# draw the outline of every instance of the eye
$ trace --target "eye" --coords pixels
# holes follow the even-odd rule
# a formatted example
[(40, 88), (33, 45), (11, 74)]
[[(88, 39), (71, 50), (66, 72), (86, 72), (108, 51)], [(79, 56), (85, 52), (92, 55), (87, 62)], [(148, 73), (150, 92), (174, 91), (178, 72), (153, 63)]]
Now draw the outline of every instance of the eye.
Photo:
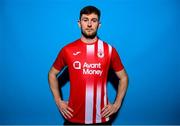
[(91, 20), (95, 23), (99, 21), (97, 19), (93, 19)]
[(85, 18), (86, 19), (82, 19), (82, 21), (87, 22), (89, 20)]

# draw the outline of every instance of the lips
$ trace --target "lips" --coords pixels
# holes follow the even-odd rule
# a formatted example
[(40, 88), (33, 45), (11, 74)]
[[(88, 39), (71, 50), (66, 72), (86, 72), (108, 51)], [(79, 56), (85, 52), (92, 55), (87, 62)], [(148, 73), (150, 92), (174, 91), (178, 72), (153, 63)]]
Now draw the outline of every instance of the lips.
[(92, 29), (86, 29), (86, 31), (90, 32), (94, 30)]
[(93, 31), (93, 29), (87, 29), (85, 30), (92, 31)]

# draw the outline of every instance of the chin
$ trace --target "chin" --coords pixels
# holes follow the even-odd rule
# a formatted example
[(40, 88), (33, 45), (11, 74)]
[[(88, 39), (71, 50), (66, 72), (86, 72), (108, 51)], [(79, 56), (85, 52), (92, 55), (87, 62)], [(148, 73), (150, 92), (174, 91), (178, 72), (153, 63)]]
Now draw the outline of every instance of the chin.
[(96, 33), (92, 32), (94, 33), (89, 33), (81, 31), (81, 32), (85, 38), (92, 39), (96, 37)]

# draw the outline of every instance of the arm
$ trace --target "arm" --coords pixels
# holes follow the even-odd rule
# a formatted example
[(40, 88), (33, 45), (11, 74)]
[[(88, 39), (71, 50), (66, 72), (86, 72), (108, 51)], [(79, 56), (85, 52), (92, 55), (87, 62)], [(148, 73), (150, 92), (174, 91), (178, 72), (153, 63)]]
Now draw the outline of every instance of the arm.
[(121, 104), (126, 92), (128, 84), (128, 77), (124, 69), (123, 70), (116, 72), (117, 77), (119, 78), (119, 82), (117, 94), (116, 99), (114, 103), (115, 104), (109, 104), (102, 109), (102, 116), (104, 117), (108, 117), (113, 114), (117, 112), (121, 105)]
[(49, 72), (48, 75), (48, 79), (50, 86), (50, 88), (54, 97), (56, 104), (58, 107), (60, 111), (65, 118), (70, 118), (74, 115), (72, 115), (73, 110), (69, 107), (68, 108), (68, 103), (62, 100), (61, 95), (60, 97), (59, 86), (57, 76), (57, 75), (59, 72), (58, 70), (53, 67), (52, 67)]
[(117, 96), (115, 101), (114, 104), (115, 105), (119, 108), (120, 108), (121, 104), (122, 101), (125, 95), (127, 89), (128, 83), (128, 77), (124, 69), (122, 71), (116, 72), (117, 77), (119, 78), (119, 82)]
[(59, 86), (57, 78), (57, 74), (60, 72), (57, 70), (53, 67), (52, 67), (49, 72), (48, 76), (48, 80), (50, 85), (50, 88), (54, 97), (55, 101), (61, 101), (61, 98), (59, 90)]

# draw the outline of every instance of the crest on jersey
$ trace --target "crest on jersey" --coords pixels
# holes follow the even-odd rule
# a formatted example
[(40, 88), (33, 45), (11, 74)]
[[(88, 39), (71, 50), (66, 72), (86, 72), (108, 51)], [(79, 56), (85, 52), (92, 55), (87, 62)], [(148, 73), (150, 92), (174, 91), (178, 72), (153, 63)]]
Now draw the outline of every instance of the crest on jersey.
[(99, 39), (98, 42), (98, 50), (97, 55), (99, 58), (103, 58), (104, 56), (104, 46), (103, 41)]
[(99, 49), (97, 55), (99, 58), (103, 58), (104, 56), (104, 52), (103, 51)]

